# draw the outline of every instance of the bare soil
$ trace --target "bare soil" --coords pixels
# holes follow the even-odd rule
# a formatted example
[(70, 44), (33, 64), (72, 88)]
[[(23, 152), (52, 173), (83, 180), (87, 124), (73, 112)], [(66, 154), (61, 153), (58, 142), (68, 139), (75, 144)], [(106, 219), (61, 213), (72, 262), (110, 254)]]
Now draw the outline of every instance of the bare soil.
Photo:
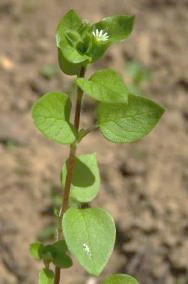
[[(52, 221), (52, 216), (46, 213), (51, 203), (49, 192), (54, 188), (60, 189), (59, 173), (68, 153), (68, 148), (56, 145), (42, 137), (34, 128), (31, 117), (31, 105), (42, 94), (48, 91), (67, 89), (72, 78), (59, 73), (49, 81), (39, 74), (42, 66), (46, 64), (57, 64), (57, 59), (54, 34), (58, 21), (68, 9), (74, 8), (84, 17), (94, 21), (106, 16), (114, 14), (132, 13), (136, 15), (136, 22), (134, 32), (126, 42), (111, 49), (101, 63), (96, 64), (96, 68), (104, 66), (116, 69), (127, 79), (124, 70), (124, 63), (126, 59), (139, 61), (153, 71), (152, 79), (144, 88), (145, 93), (166, 107), (166, 112), (159, 124), (151, 134), (140, 142), (129, 145), (117, 145), (106, 142), (98, 132), (92, 133), (85, 139), (80, 147), (79, 153), (97, 152), (102, 178), (101, 192), (92, 205), (106, 208), (114, 216), (117, 226), (117, 247), (102, 276), (115, 272), (125, 272), (136, 276), (144, 284), (188, 284), (188, 113), (188, 60), (187, 56), (188, 36), (188, 0), (107, 0), (88, 1), (80, 0), (65, 1), (59, 0), (50, 1), (44, 0), (0, 0), (0, 7), (0, 158), (0, 284), (30, 284), (37, 283), (37, 274), (41, 264), (35, 263), (28, 254), (29, 243), (35, 240), (44, 226)], [(63, 283), (69, 284), (98, 283), (95, 279), (90, 278), (75, 261), (75, 266), (63, 273)], [(90, 125), (95, 120), (94, 105), (88, 100), (83, 108), (82, 119), (82, 126)]]

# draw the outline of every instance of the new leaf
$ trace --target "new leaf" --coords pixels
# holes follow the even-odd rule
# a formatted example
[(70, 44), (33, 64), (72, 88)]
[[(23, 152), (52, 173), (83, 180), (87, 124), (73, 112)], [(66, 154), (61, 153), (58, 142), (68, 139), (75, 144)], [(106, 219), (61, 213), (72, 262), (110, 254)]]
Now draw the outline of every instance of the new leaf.
[(100, 274), (107, 262), (112, 252), (114, 246), (115, 240), (115, 225), (111, 216), (105, 210), (97, 208), (84, 209), (80, 209), (70, 208), (65, 212), (63, 219), (63, 229), (65, 240), (69, 249), (83, 267), (90, 273), (96, 276)]
[(98, 71), (92, 75), (90, 79), (88, 80), (82, 78), (78, 78), (76, 81), (77, 85), (87, 94), (93, 98), (101, 102), (110, 103), (127, 103), (128, 101), (128, 90), (122, 79), (120, 75), (114, 71), (109, 69), (105, 69)]
[(43, 259), (47, 259), (50, 261), (48, 262), (53, 262), (57, 267), (66, 268), (70, 267), (72, 265), (72, 261), (70, 257), (69, 257), (67, 253), (68, 251), (66, 244), (64, 240), (60, 240), (51, 245), (48, 245), (44, 246), (43, 251)]
[(70, 75), (79, 74), (81, 67), (88, 63), (89, 59), (88, 55), (82, 54), (77, 50), (77, 44), (82, 40), (81, 37), (80, 31), (82, 30), (83, 24), (81, 19), (76, 13), (74, 10), (70, 10), (63, 18), (60, 22), (57, 28), (56, 35), (56, 42), (58, 49), (58, 55), (59, 65), (63, 72)]
[(66, 94), (62, 93), (48, 93), (41, 97), (33, 106), (32, 111), (32, 115), (35, 125), (40, 131), (46, 137), (53, 140), (58, 143), (63, 144), (72, 144), (75, 140), (75, 133), (72, 126), (69, 121), (70, 109), (71, 105), (70, 100)]
[(57, 28), (56, 35), (57, 43), (58, 47), (62, 48), (64, 46), (61, 46), (61, 39), (65, 32), (72, 31), (78, 31), (81, 25), (82, 25), (82, 21), (78, 14), (72, 9), (73, 10), (68, 11), (64, 16), (60, 22)]
[(146, 98), (139, 96), (129, 95), (128, 100), (128, 104), (107, 104), (101, 103), (98, 108), (97, 112), (98, 116), (98, 123), (100, 130), (106, 139), (107, 139), (114, 143), (128, 143), (136, 141), (142, 138), (148, 134), (154, 127), (164, 112), (163, 108), (154, 102)]

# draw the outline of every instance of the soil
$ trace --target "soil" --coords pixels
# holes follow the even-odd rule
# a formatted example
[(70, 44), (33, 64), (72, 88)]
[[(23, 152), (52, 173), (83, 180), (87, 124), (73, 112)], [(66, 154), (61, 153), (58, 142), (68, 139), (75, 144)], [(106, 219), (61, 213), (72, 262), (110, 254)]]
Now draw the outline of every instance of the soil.
[[(41, 75), (41, 68), (46, 64), (57, 64), (57, 59), (54, 35), (57, 23), (68, 9), (74, 8), (85, 18), (95, 21), (104, 16), (127, 13), (136, 15), (135, 29), (131, 37), (124, 43), (111, 48), (101, 63), (97, 63), (95, 69), (102, 66), (110, 67), (122, 73), (126, 81), (125, 60), (139, 61), (152, 71), (152, 79), (144, 87), (144, 92), (166, 107), (166, 112), (159, 124), (151, 134), (140, 142), (129, 145), (118, 145), (107, 143), (98, 132), (94, 132), (85, 138), (78, 152), (83, 153), (97, 152), (102, 177), (101, 192), (92, 205), (106, 208), (114, 216), (117, 226), (117, 244), (116, 249), (101, 277), (116, 272), (129, 273), (136, 276), (143, 284), (188, 284), (188, 107), (188, 62), (187, 57), (188, 35), (188, 0), (109, 0), (87, 1), (81, 0), (57, 1), (37, 0), (0, 0), (0, 7), (0, 79), (0, 220), (0, 284), (30, 284), (37, 283), (37, 274), (42, 264), (34, 262), (29, 255), (28, 250), (29, 243), (35, 240), (45, 225), (53, 221), (48, 211), (51, 204), (50, 192), (53, 188), (60, 190), (59, 172), (68, 154), (68, 149), (45, 139), (34, 128), (31, 117), (31, 105), (42, 94), (48, 91), (68, 89), (72, 78), (59, 73), (48, 80)], [(75, 261), (75, 266), (63, 273), (63, 283), (69, 284), (98, 283), (96, 279), (89, 276)], [(95, 120), (94, 105), (88, 100), (82, 110), (82, 127), (90, 124)]]

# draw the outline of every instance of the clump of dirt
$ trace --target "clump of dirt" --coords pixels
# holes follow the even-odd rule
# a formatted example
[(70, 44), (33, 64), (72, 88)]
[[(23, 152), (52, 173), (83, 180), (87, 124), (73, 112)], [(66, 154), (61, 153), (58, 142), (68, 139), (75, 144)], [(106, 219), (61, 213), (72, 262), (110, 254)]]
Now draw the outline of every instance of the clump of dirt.
[[(188, 157), (187, 116), (188, 66), (186, 50), (188, 43), (188, 1), (160, 0), (151, 1), (147, 0), (134, 1), (130, 0), (86, 1), (4, 0), (0, 1), (0, 16), (1, 20), (0, 31), (1, 42), (0, 51), (0, 75), (1, 79), (0, 90), (0, 180), (0, 284), (24, 284), (37, 283), (37, 272), (41, 266), (31, 259), (28, 252), (29, 243), (36, 239), (43, 227), (52, 221), (52, 216), (42, 214), (51, 204), (50, 193), (53, 188), (60, 189), (59, 172), (67, 156), (67, 148), (46, 140), (35, 130), (31, 118), (31, 105), (41, 94), (51, 90), (64, 90), (70, 87), (70, 77), (55, 72), (49, 79), (41, 71), (44, 64), (54, 65), (57, 61), (54, 33), (59, 19), (70, 8), (76, 9), (83, 17), (95, 20), (113, 14), (132, 13), (136, 15), (136, 21), (134, 33), (126, 43), (110, 49), (105, 58), (96, 67), (111, 67), (121, 72), (126, 82), (125, 60), (139, 61), (153, 72), (152, 80), (144, 86), (144, 92), (166, 107), (166, 112), (160, 123), (152, 133), (142, 141), (129, 145), (113, 145), (104, 140), (97, 131), (84, 139), (79, 152), (88, 153), (96, 151), (100, 165), (102, 181), (101, 191), (93, 205), (106, 208), (114, 216), (117, 226), (117, 247), (102, 276), (115, 272), (125, 272), (135, 275), (143, 284), (188, 284), (188, 227), (187, 223), (188, 215)], [(97, 283), (95, 279), (91, 279), (75, 261), (75, 266), (63, 273), (66, 284)], [(95, 121), (94, 104), (87, 100), (82, 112), (82, 125), (85, 126)]]

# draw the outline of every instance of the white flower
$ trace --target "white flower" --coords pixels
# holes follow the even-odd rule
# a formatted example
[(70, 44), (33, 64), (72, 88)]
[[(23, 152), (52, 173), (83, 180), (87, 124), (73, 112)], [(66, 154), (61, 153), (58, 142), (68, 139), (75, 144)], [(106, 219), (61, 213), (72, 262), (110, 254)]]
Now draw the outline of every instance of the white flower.
[(109, 37), (108, 33), (103, 31), (104, 30), (100, 30), (96, 29), (96, 30), (92, 32), (94, 33), (92, 33), (94, 37), (95, 37), (97, 41), (106, 41), (110, 38)]

